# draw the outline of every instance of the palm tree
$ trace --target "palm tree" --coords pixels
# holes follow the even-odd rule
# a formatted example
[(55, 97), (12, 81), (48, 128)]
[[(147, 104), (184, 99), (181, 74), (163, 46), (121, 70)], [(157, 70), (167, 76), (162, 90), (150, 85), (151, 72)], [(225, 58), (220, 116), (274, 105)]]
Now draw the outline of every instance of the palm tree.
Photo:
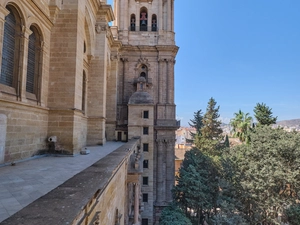
[(243, 113), (240, 109), (238, 113), (234, 113), (235, 118), (231, 119), (230, 124), (233, 128), (233, 136), (239, 138), (240, 141), (243, 142), (249, 143), (250, 139), (249, 138), (249, 131), (251, 130), (252, 118), (249, 113)]

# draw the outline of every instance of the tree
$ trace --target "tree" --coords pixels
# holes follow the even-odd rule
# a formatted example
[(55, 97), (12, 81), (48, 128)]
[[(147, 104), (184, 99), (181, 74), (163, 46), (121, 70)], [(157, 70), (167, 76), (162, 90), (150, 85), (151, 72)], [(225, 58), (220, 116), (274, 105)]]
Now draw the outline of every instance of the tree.
[(163, 209), (161, 214), (160, 221), (159, 225), (171, 225), (169, 224), (178, 225), (192, 225), (191, 221), (186, 217), (184, 213), (178, 206), (173, 203)]
[(239, 112), (234, 114), (235, 116), (232, 120), (231, 118), (230, 124), (233, 128), (233, 136), (239, 138), (240, 141), (249, 143), (250, 139), (249, 138), (249, 131), (251, 130), (252, 118), (249, 114), (250, 113), (246, 113), (246, 114), (240, 110), (239, 111)]
[(300, 204), (294, 204), (292, 205), (285, 210), (285, 214), (287, 221), (291, 225), (299, 225), (300, 223)]
[(194, 119), (191, 119), (189, 123), (188, 123), (191, 127), (195, 128), (196, 132), (197, 133), (194, 133), (190, 132), (190, 134), (193, 140), (194, 138), (195, 140), (195, 136), (197, 135), (201, 135), (201, 129), (203, 126), (203, 121), (202, 123), (203, 118), (202, 111), (201, 109), (195, 112), (194, 113)]
[(257, 104), (254, 109), (255, 117), (258, 123), (258, 125), (268, 125), (275, 124), (277, 120), (277, 117), (273, 117), (272, 114), (272, 109), (267, 106), (263, 103), (257, 103)]
[(223, 132), (220, 126), (221, 125), (221, 121), (219, 119), (219, 110), (220, 106), (216, 107), (216, 101), (212, 98), (210, 98), (208, 104), (206, 111), (206, 112), (203, 117), (203, 125), (201, 129), (201, 135), (206, 138), (211, 140), (220, 138), (220, 136)]
[(212, 98), (210, 98), (208, 104), (207, 108), (202, 120), (203, 124), (202, 128), (200, 130), (200, 134), (202, 135), (197, 135), (195, 139), (195, 143), (196, 147), (202, 151), (212, 155), (219, 155), (219, 152), (218, 152), (223, 145), (221, 143), (223, 140), (223, 136), (221, 135), (223, 132), (220, 125), (221, 125), (221, 121), (219, 119), (219, 110), (220, 106), (216, 107), (216, 101)]
[(299, 172), (300, 164), (300, 134), (295, 132), (288, 133), (282, 129), (273, 129), (268, 126), (258, 126), (255, 130), (250, 133), (251, 145), (240, 145), (230, 149), (223, 154), (223, 160), (229, 160), (232, 164), (230, 170), (228, 168), (227, 172), (231, 177), (231, 183), (235, 189), (239, 199), (243, 205), (242, 210), (249, 218), (250, 224), (278, 224), (278, 217), (284, 210), (287, 205), (293, 204), (300, 199), (298, 195), (300, 188), (300, 176)]
[(176, 178), (177, 184), (172, 190), (173, 196), (174, 201), (183, 209), (187, 216), (191, 218), (194, 224), (204, 224), (204, 217), (210, 217), (212, 212), (215, 212), (216, 208), (218, 191), (218, 171), (215, 166), (211, 158), (205, 155), (200, 151), (196, 148), (192, 148), (191, 150), (186, 152), (181, 168), (179, 170), (179, 174)]

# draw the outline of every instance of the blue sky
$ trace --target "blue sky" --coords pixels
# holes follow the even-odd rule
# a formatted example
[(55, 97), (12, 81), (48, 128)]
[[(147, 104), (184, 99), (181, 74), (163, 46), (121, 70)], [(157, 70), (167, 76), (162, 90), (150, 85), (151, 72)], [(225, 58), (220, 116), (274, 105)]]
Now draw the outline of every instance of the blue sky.
[(176, 43), (180, 48), (176, 58), (175, 73), (175, 102), (177, 106), (176, 118), (181, 120), (181, 125), (185, 126), (193, 116), (194, 112), (200, 109), (205, 112), (209, 98), (213, 97), (220, 106), (220, 117), (227, 123), (239, 109), (249, 113), (253, 116), (253, 109), (257, 103), (264, 103), (271, 108), (274, 116), (278, 116), (278, 120), (295, 119), (300, 117), (300, 14), (300, 0), (176, 0), (175, 1), (175, 21)]
[(245, 112), (249, 112), (253, 117), (253, 109), (257, 103), (263, 102), (271, 108), (274, 116), (278, 116), (278, 120), (300, 118), (300, 15), (300, 0), (191, 0), (187, 1), (175, 0), (175, 21), (176, 43), (180, 48), (176, 59), (175, 72), (175, 87), (177, 110), (177, 116), (185, 126), (189, 120), (193, 118), (193, 113), (199, 109), (206, 110), (207, 103), (210, 97), (214, 98), (220, 106), (220, 116), (227, 123), (239, 109)]

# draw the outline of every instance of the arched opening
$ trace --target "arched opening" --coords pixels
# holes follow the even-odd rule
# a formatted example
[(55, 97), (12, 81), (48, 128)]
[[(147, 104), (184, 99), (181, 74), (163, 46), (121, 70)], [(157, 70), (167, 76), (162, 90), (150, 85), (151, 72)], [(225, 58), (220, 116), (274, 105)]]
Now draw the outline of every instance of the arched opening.
[(38, 97), (39, 81), (40, 66), (41, 50), (41, 40), (40, 35), (38, 30), (35, 26), (31, 26), (30, 29), (32, 33), (30, 34), (28, 44), (28, 49), (27, 66), (26, 87), (26, 92), (28, 92), (34, 94)]
[(140, 31), (147, 31), (148, 21), (148, 17), (147, 8), (143, 7), (142, 9), (141, 7), (140, 14)]
[(151, 26), (151, 30), (153, 31), (157, 31), (157, 17), (154, 13), (152, 16), (151, 24), (152, 22)]
[(136, 19), (135, 14), (131, 14), (130, 21), (130, 31), (135, 31), (136, 29)]
[(144, 77), (147, 82), (148, 76), (148, 69), (146, 65), (141, 65), (139, 72), (139, 77)]
[(20, 44), (21, 32), (21, 20), (19, 15), (16, 9), (11, 6), (6, 6), (9, 13), (5, 18), (3, 38), (2, 57), (1, 68), (0, 83), (12, 87), (17, 88), (18, 79), (19, 61)]

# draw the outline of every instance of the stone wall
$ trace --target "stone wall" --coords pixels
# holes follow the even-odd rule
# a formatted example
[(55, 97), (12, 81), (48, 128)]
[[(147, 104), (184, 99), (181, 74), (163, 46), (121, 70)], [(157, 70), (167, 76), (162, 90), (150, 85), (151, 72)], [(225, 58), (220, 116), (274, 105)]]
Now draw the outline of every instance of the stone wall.
[(5, 147), (5, 162), (10, 162), (22, 159), (28, 158), (38, 153), (38, 150), (42, 150), (47, 149), (47, 133), (48, 115), (48, 111), (41, 107), (35, 107), (29, 106), (25, 104), (17, 104), (9, 102), (0, 101), (0, 113), (5, 115), (7, 118), (7, 125)]

